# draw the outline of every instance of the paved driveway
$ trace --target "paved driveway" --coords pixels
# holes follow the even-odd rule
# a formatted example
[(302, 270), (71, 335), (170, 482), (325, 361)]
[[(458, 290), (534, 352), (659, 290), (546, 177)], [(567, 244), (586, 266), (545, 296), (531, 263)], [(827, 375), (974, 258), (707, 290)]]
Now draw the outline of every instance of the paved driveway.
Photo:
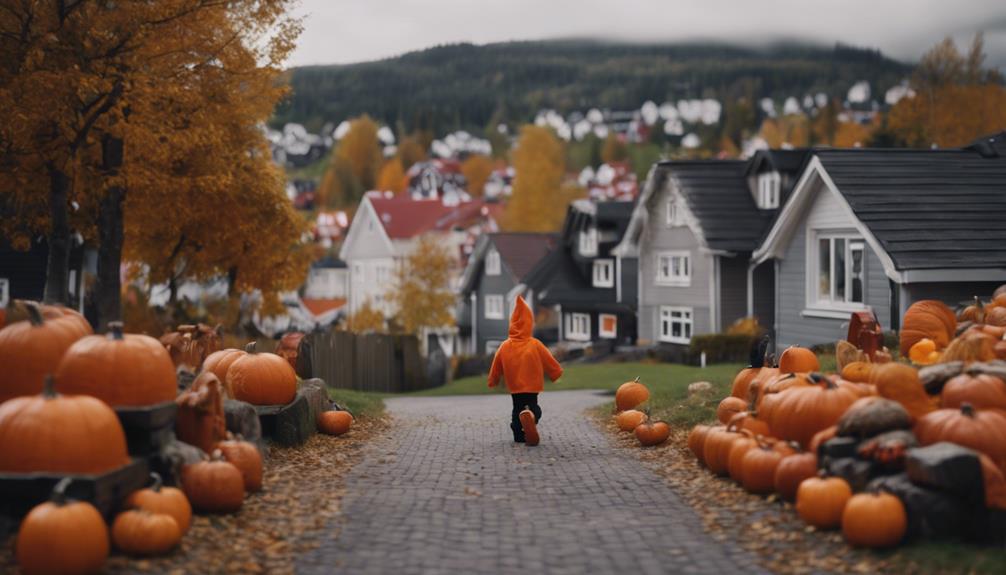
[(735, 573), (756, 571), (754, 559), (736, 545), (716, 542), (704, 532), (699, 517), (661, 480), (627, 452), (614, 446), (583, 412), (609, 399), (588, 391), (546, 392), (542, 398), (542, 445), (532, 448), (513, 443), (509, 427), (510, 399), (505, 395), (391, 399), (386, 403), (394, 419), (391, 429), (370, 447), (364, 459), (348, 476), (342, 516), (331, 528), (340, 534), (298, 560), (298, 573), (422, 573), (626, 573)]

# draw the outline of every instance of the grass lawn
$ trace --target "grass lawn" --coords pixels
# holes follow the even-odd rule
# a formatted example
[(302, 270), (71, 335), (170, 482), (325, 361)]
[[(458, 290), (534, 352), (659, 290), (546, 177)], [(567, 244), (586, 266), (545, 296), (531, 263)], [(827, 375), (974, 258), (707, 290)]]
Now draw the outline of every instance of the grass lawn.
[(343, 407), (347, 409), (356, 417), (377, 417), (383, 414), (385, 408), (383, 398), (386, 396), (383, 394), (334, 388), (328, 387), (329, 397)]
[(980, 547), (961, 543), (939, 542), (921, 542), (901, 547), (894, 558), (895, 562), (904, 566), (906, 571), (926, 573), (997, 574), (1006, 573), (1006, 552), (992, 547)]

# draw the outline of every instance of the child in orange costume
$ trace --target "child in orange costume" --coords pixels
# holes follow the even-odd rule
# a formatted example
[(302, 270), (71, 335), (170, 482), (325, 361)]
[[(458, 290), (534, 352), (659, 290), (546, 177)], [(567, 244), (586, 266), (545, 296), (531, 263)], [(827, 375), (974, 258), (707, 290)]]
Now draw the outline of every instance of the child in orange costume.
[(503, 342), (496, 352), (489, 375), (488, 384), (490, 388), (497, 386), (502, 375), (513, 401), (511, 426), (515, 442), (525, 442), (529, 445), (537, 445), (538, 439), (536, 424), (541, 418), (541, 410), (538, 404), (538, 394), (543, 391), (544, 375), (554, 382), (561, 377), (563, 370), (544, 344), (533, 336), (533, 316), (531, 310), (522, 297), (518, 296), (510, 321), (509, 338)]

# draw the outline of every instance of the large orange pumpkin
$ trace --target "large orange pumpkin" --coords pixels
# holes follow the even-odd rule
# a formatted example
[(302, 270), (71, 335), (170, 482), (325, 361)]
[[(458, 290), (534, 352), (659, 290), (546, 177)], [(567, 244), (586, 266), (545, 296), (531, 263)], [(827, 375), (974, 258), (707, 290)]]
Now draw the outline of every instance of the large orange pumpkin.
[(776, 469), (785, 456), (784, 452), (778, 449), (772, 444), (762, 440), (756, 447), (748, 451), (743, 457), (740, 463), (741, 471), (741, 483), (746, 491), (756, 494), (767, 494), (772, 492), (774, 488), (774, 480)]
[(72, 479), (64, 478), (57, 484), (50, 501), (34, 507), (21, 523), (16, 542), (16, 556), (21, 572), (27, 575), (83, 575), (100, 571), (109, 554), (109, 533), (103, 518), (94, 506), (87, 502), (67, 501), (64, 492)]
[(977, 409), (988, 409), (992, 408), (1006, 410), (1006, 383), (1001, 378), (988, 374), (970, 375), (966, 373), (952, 378), (946, 382), (941, 393), (941, 403), (944, 408), (952, 408), (959, 407), (964, 403), (969, 403)]
[(799, 516), (807, 523), (821, 529), (834, 529), (841, 525), (843, 512), (847, 503), (852, 496), (852, 489), (845, 480), (837, 477), (828, 477), (823, 474), (819, 477), (815, 477), (804, 480), (798, 488), (796, 498), (796, 509)]
[(820, 368), (819, 360), (816, 355), (809, 349), (797, 346), (791, 346), (784, 351), (779, 358), (779, 371), (783, 373), (805, 372), (817, 372)]
[(734, 440), (744, 437), (735, 427), (728, 426), (721, 428), (717, 427), (710, 430), (706, 436), (703, 446), (703, 460), (707, 467), (714, 473), (718, 475), (726, 475), (728, 470), (727, 468), (729, 452)]
[(228, 369), (226, 378), (232, 387), (235, 399), (258, 405), (273, 405), (288, 404), (295, 398), (297, 387), (297, 375), (286, 360), (272, 353), (256, 353), (254, 341), (246, 348), (247, 354), (234, 361)]
[(157, 339), (144, 335), (123, 333), (121, 322), (111, 322), (108, 335), (95, 335), (82, 338), (69, 348), (56, 369), (57, 390), (61, 393), (91, 395), (114, 407), (147, 406), (174, 400), (177, 393), (177, 383), (174, 365), (168, 352)]
[(826, 377), (820, 377), (817, 384), (792, 388), (766, 399), (761, 414), (776, 437), (799, 442), (805, 448), (816, 433), (836, 423), (848, 407), (860, 397), (860, 392), (852, 384), (844, 382), (836, 382)]
[(895, 495), (879, 493), (862, 493), (852, 496), (846, 504), (842, 514), (842, 531), (845, 538), (850, 544), (859, 547), (882, 548), (896, 545), (904, 538), (907, 528), (907, 516), (904, 506)]
[(968, 403), (963, 403), (958, 409), (941, 409), (928, 414), (918, 420), (913, 430), (922, 445), (928, 445), (942, 441), (946, 441), (974, 449), (989, 456), (997, 466), (1006, 471), (1006, 413), (993, 409), (977, 410)]
[(798, 487), (802, 481), (814, 477), (817, 473), (818, 462), (815, 453), (807, 451), (795, 453), (787, 456), (782, 459), (776, 468), (773, 480), (774, 489), (784, 500), (791, 501), (795, 499)]
[(935, 342), (937, 349), (941, 350), (947, 346), (954, 337), (956, 330), (956, 318), (952, 310), (945, 304), (936, 300), (922, 300), (912, 304), (905, 313), (900, 334), (900, 348), (902, 355), (907, 357), (912, 346), (921, 339), (928, 338)]
[(616, 407), (618, 411), (622, 411), (635, 408), (636, 407), (649, 399), (649, 392), (645, 385), (639, 382), (639, 377), (630, 382), (623, 383), (616, 391)]
[(742, 479), (742, 461), (747, 452), (757, 447), (758, 443), (757, 439), (749, 432), (745, 432), (744, 437), (734, 440), (729, 449), (727, 460), (727, 471), (729, 476), (736, 482), (741, 483)]
[(60, 315), (54, 318), (46, 318), (37, 304), (29, 303), (26, 308), (29, 319), (12, 323), (0, 330), (0, 368), (2, 375), (0, 382), (0, 402), (16, 397), (33, 395), (41, 393), (45, 376), (53, 372), (60, 359), (72, 344), (87, 334), (77, 319), (71, 316)]
[(201, 370), (213, 372), (223, 384), (226, 391), (229, 397), (233, 397), (233, 391), (232, 387), (226, 379), (229, 368), (236, 360), (246, 355), (246, 351), (230, 348), (212, 352), (204, 361)]
[(0, 472), (28, 473), (33, 472), (46, 472), (92, 474), (105, 472), (127, 464), (129, 460), (124, 432), (116, 414), (103, 402), (93, 397), (59, 395), (54, 392), (51, 378), (47, 378), (41, 395), (14, 398), (0, 405)]

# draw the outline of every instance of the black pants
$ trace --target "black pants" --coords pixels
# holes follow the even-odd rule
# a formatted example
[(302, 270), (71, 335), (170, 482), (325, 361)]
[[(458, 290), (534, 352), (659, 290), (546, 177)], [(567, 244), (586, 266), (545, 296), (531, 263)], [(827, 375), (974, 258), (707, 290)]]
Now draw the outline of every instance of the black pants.
[(511, 395), (513, 404), (511, 425), (514, 435), (514, 441), (520, 442), (524, 441), (524, 433), (519, 418), (520, 413), (525, 407), (529, 408), (534, 415), (536, 422), (541, 422), (542, 412), (538, 404), (538, 393), (518, 393)]

